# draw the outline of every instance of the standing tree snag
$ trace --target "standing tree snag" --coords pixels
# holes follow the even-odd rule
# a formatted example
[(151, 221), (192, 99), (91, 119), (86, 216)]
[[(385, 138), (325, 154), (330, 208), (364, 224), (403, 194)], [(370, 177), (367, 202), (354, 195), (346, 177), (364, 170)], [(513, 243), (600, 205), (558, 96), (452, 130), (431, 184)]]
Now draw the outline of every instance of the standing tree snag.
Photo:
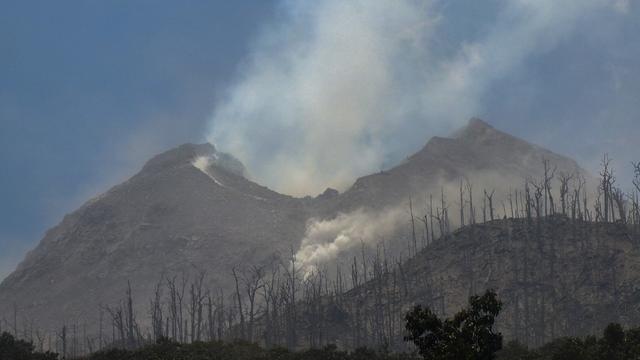
[(638, 163), (633, 163), (635, 177), (634, 178), (633, 183), (637, 191), (640, 192), (640, 162), (636, 162)]
[(552, 188), (551, 184), (557, 169), (556, 165), (552, 170), (550, 167), (548, 159), (543, 159), (544, 173), (544, 180), (543, 184), (544, 192), (544, 216), (555, 214), (555, 207), (552, 192)]
[[(601, 162), (602, 169), (600, 173), (601, 178), (600, 189), (603, 195), (603, 210), (604, 222), (610, 222), (610, 208), (612, 208), (613, 199), (612, 198), (612, 187), (615, 182), (615, 180), (612, 169), (610, 167), (610, 163), (611, 161), (607, 154), (605, 154)], [(614, 220), (612, 213), (611, 215), (611, 220)]]
[(245, 339), (245, 326), (242, 295), (240, 289), (239, 276), (237, 272), (236, 267), (233, 267), (232, 270), (233, 277), (234, 277), (236, 293), (237, 309), (240, 319), (239, 329), (240, 331), (240, 339)]
[(410, 196), (409, 201), (409, 207), (411, 220), (412, 234), (412, 239), (413, 255), (417, 254), (417, 242), (415, 226), (415, 219), (413, 209), (412, 199)]
[(562, 215), (567, 215), (567, 209), (569, 189), (569, 183), (573, 178), (573, 174), (560, 173), (559, 177), (560, 185), (560, 199), (561, 205)]
[(469, 180), (467, 178), (466, 180), (466, 186), (469, 198), (469, 224), (474, 226), (475, 222), (475, 212), (473, 202), (473, 187)]
[[(484, 194), (486, 199), (488, 202), (490, 218), (491, 221), (495, 220), (494, 219), (494, 215), (493, 198), (495, 191), (496, 190), (492, 190), (489, 194), (486, 190), (484, 190)], [(486, 223), (486, 219), (485, 217), (485, 221)]]
[(464, 193), (463, 182), (464, 181), (460, 180), (459, 194), (460, 198), (460, 227), (464, 227), (465, 226), (464, 207)]

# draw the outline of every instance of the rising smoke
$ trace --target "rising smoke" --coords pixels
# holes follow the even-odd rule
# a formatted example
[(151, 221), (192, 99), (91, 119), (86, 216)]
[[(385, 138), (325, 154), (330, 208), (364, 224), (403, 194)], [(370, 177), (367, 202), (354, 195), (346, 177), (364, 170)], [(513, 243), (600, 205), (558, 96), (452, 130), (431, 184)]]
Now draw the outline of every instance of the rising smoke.
[(433, 0), (357, 0), (353, 1), (325, 0), (282, 3), (280, 21), (264, 30), (256, 42), (235, 83), (216, 105), (208, 139), (219, 147), (237, 156), (257, 180), (281, 192), (296, 195), (316, 194), (329, 186), (344, 190), (356, 177), (377, 170), (392, 157), (408, 153), (420, 147), (430, 135), (448, 132), (480, 111), (482, 98), (493, 82), (520, 67), (530, 54), (550, 50), (571, 33), (577, 21), (614, 4), (604, 0), (538, 0), (498, 1), (499, 9), (495, 19), (482, 34), (460, 43), (457, 50), (436, 54), (440, 23), (457, 20), (443, 18), (441, 2)]
[(409, 216), (406, 210), (399, 207), (394, 207), (379, 211), (366, 211), (361, 209), (348, 213), (339, 214), (336, 218), (325, 220), (310, 220), (307, 227), (305, 236), (302, 241), (300, 249), (296, 254), (296, 258), (300, 263), (302, 269), (308, 273), (320, 265), (336, 259), (341, 253), (351, 250), (360, 245), (369, 246), (391, 236), (400, 224), (406, 224)]
[[(428, 137), (451, 131), (482, 110), (482, 101), (493, 83), (520, 68), (531, 55), (551, 50), (570, 36), (578, 23), (603, 10), (624, 11), (627, 1), (585, 0), (497, 0), (498, 12), (483, 32), (457, 44), (453, 51), (438, 51), (441, 25), (457, 19), (447, 19), (442, 11), (444, 2), (433, 0), (357, 0), (351, 1), (326, 0), (322, 1), (282, 2), (280, 22), (265, 29), (255, 43), (250, 56), (241, 68), (237, 81), (216, 105), (208, 137), (216, 146), (237, 156), (247, 167), (250, 174), (260, 182), (278, 191), (293, 195), (315, 195), (327, 187), (346, 189), (357, 176), (379, 170), (386, 163), (396, 161), (399, 153), (405, 155), (422, 146)], [(342, 215), (331, 221), (310, 222), (299, 256), (309, 266), (328, 259), (362, 241), (369, 242), (377, 232), (386, 233), (397, 224), (398, 210), (384, 214), (356, 212)]]
[[(405, 258), (411, 255), (406, 250), (414, 244), (405, 243), (414, 239), (398, 236), (403, 233), (408, 236), (411, 229), (411, 213), (413, 213), (417, 242), (421, 245), (429, 235), (425, 233), (424, 219), (431, 219), (429, 229), (434, 226), (433, 231), (437, 239), (440, 234), (438, 223), (431, 215), (437, 216), (444, 206), (449, 213), (448, 224), (453, 231), (461, 225), (459, 214), (461, 185), (466, 208), (469, 195), (468, 184), (472, 187), (473, 202), (477, 205), (474, 222), (482, 222), (484, 217), (489, 218), (489, 210), (483, 212), (482, 204), (485, 197), (484, 190), (492, 195), (494, 214), (496, 219), (511, 215), (513, 204), (509, 202), (509, 196), (515, 189), (522, 190), (528, 176), (542, 176), (542, 164), (540, 159), (533, 160), (522, 165), (522, 172), (500, 173), (475, 170), (468, 174), (472, 180), (461, 178), (454, 180), (442, 177), (425, 186), (412, 189), (412, 207), (410, 211), (409, 199), (398, 199), (397, 205), (378, 210), (359, 209), (346, 213), (341, 213), (330, 219), (310, 219), (307, 224), (306, 232), (296, 256), (296, 260), (305, 273), (310, 274), (320, 266), (336, 261), (341, 262), (350, 260), (348, 256), (359, 255), (362, 250), (369, 255), (377, 250), (377, 245), (383, 242), (388, 244), (388, 254)], [(580, 168), (572, 168), (571, 164), (561, 163), (552, 163), (562, 169), (584, 174)], [(470, 222), (469, 210), (465, 208), (466, 225)]]
[(265, 31), (236, 85), (216, 108), (210, 138), (219, 146), (239, 157), (260, 181), (282, 192), (296, 195), (317, 194), (327, 187), (344, 188), (358, 175), (376, 169), (384, 159), (383, 143), (385, 135), (415, 107), (413, 93), (425, 76), (410, 80), (406, 70), (425, 68), (419, 64), (428, 57), (425, 46), (435, 20), (429, 16), (428, 4), (409, 1), (344, 1), (331, 0), (316, 2), (294, 2), (283, 4), (285, 13), (283, 23)]

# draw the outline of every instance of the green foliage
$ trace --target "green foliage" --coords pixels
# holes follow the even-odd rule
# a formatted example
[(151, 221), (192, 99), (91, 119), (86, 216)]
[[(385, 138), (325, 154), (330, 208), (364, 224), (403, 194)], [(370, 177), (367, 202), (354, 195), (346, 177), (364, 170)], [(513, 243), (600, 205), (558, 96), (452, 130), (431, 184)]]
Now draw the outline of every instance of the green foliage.
[(22, 340), (17, 340), (10, 334), (5, 332), (0, 335), (0, 359), (5, 360), (57, 360), (57, 354), (49, 352), (44, 353), (34, 352), (34, 348), (33, 344)]
[(428, 308), (424, 308), (419, 305), (406, 315), (406, 328), (409, 334), (405, 337), (405, 341), (412, 341), (417, 347), (424, 359), (431, 360), (451, 359), (462, 360), (490, 360), (495, 358), (496, 352), (502, 348), (502, 335), (493, 331), (495, 320), (501, 309), (502, 303), (498, 300), (495, 292), (489, 290), (482, 296), (472, 296), (469, 300), (469, 307), (460, 311), (451, 319), (441, 320)]

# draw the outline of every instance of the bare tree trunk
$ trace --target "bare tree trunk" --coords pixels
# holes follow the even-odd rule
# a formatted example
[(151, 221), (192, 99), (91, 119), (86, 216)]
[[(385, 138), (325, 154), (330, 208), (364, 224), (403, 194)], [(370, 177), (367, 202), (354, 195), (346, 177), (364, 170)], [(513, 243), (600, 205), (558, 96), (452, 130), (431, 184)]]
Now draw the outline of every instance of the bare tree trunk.
[(127, 282), (126, 303), (126, 310), (127, 332), (127, 346), (132, 348), (135, 347), (134, 327), (135, 321), (133, 306), (132, 294), (130, 281)]
[(475, 214), (473, 204), (473, 200), (472, 185), (467, 178), (466, 185), (469, 196), (469, 221), (470, 225), (476, 224), (475, 223)]
[(232, 269), (233, 278), (234, 277), (236, 293), (237, 308), (240, 318), (240, 339), (246, 339), (245, 334), (245, 322), (242, 298), (239, 285), (239, 277), (237, 271), (234, 266)]
[(255, 266), (254, 265), (251, 269), (249, 276), (244, 276), (245, 289), (249, 302), (249, 321), (247, 329), (247, 340), (251, 342), (253, 341), (253, 337), (255, 316), (256, 294), (262, 285), (262, 281), (264, 274), (263, 268)]
[(412, 198), (410, 196), (409, 201), (409, 206), (411, 221), (412, 231), (412, 235), (413, 255), (417, 254), (417, 240), (415, 226), (415, 219), (414, 215), (412, 202)]
[(464, 227), (465, 226), (464, 207), (464, 195), (463, 182), (464, 181), (460, 180), (459, 192), (460, 210), (460, 227)]
[[(487, 193), (487, 192), (488, 191), (484, 190), (484, 194), (488, 202), (489, 208), (490, 220), (493, 221), (494, 219), (494, 215), (493, 198), (495, 191), (496, 190), (492, 190), (491, 193)], [(486, 214), (485, 216), (485, 223), (486, 221)]]

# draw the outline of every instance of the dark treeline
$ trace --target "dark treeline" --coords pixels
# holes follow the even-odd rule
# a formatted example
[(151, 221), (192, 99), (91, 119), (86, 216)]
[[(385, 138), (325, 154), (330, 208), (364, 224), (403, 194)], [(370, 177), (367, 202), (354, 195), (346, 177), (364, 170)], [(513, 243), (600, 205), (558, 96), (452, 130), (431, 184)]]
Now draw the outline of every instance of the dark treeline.
[[(111, 348), (75, 358), (79, 360), (279, 360), (431, 360), (493, 360), (635, 360), (640, 358), (640, 328), (624, 329), (618, 324), (609, 324), (600, 336), (558, 338), (537, 349), (530, 350), (516, 341), (509, 342), (504, 348), (502, 335), (494, 329), (495, 320), (501, 310), (502, 304), (493, 291), (488, 291), (482, 296), (472, 296), (469, 300), (469, 305), (450, 318), (442, 319), (430, 308), (417, 305), (405, 315), (405, 341), (415, 343), (415, 350), (403, 353), (392, 353), (384, 349), (378, 350), (359, 348), (352, 351), (344, 351), (332, 344), (319, 348), (292, 351), (282, 347), (265, 348), (253, 343), (238, 340), (230, 342), (214, 341), (197, 341), (186, 344), (164, 338), (136, 349)], [(58, 354), (49, 352), (44, 353), (35, 351), (32, 343), (15, 339), (10, 333), (1, 333), (0, 338), (0, 360), (52, 360), (65, 359)]]
[(532, 350), (515, 341), (508, 343), (498, 355), (497, 360), (513, 360), (517, 359), (524, 360), (633, 360), (640, 359), (640, 328), (632, 328), (625, 331), (621, 325), (613, 323), (607, 326), (599, 337), (593, 336), (581, 337), (564, 337), (556, 339), (537, 349)]
[[(494, 189), (476, 190), (469, 180), (461, 180), (454, 202), (449, 203), (450, 194), (443, 189), (436, 197), (427, 195), (419, 207), (412, 198), (408, 203), (408, 218), (411, 231), (406, 243), (406, 257), (391, 255), (383, 241), (371, 252), (363, 245), (360, 254), (352, 257), (349, 266), (306, 268), (301, 267), (294, 251), (268, 265), (256, 266), (238, 266), (229, 270), (234, 290), (225, 292), (207, 287), (207, 273), (198, 271), (193, 274), (165, 276), (156, 283), (154, 294), (142, 308), (141, 299), (134, 299), (132, 284), (127, 284), (122, 301), (98, 308), (96, 318), (70, 322), (53, 331), (42, 331), (16, 307), (12, 319), (1, 319), (0, 328), (33, 344), (37, 351), (51, 350), (68, 359), (109, 349), (134, 350), (162, 340), (169, 344), (232, 344), (236, 340), (260, 344), (266, 348), (321, 348), (334, 344), (343, 349), (372, 348), (405, 351), (409, 348), (402, 340), (404, 333), (404, 316), (408, 305), (420, 300), (441, 316), (449, 315), (452, 302), (445, 293), (445, 279), (441, 276), (422, 277), (408, 269), (408, 258), (414, 258), (430, 245), (449, 242), (456, 236), (455, 228), (510, 218), (525, 226), (526, 248), (518, 249), (524, 255), (510, 259), (523, 270), (512, 275), (524, 290), (508, 294), (507, 302), (515, 304), (509, 336), (536, 348), (556, 337), (572, 334), (570, 321), (580, 321), (578, 316), (555, 326), (551, 321), (541, 324), (535, 319), (546, 319), (553, 315), (546, 310), (551, 301), (539, 287), (539, 279), (527, 277), (536, 264), (529, 264), (527, 254), (539, 252), (541, 257), (552, 244), (546, 244), (545, 228), (552, 218), (562, 218), (574, 225), (577, 234), (586, 238), (587, 224), (618, 224), (625, 227), (634, 241), (640, 245), (640, 164), (634, 164), (635, 176), (630, 189), (624, 191), (617, 181), (609, 159), (605, 155), (596, 191), (589, 191), (586, 179), (579, 173), (569, 174), (560, 173), (546, 160), (542, 177), (526, 179), (522, 189), (509, 191), (499, 199)], [(482, 290), (472, 282), (469, 287), (469, 295)], [(469, 265), (469, 273), (476, 271)]]
[[(268, 349), (255, 344), (240, 340), (228, 342), (214, 341), (196, 342), (185, 344), (163, 338), (153, 344), (149, 344), (137, 349), (126, 349), (112, 348), (75, 358), (79, 360), (327, 360), (418, 360), (419, 356), (412, 354), (403, 354), (360, 348), (350, 352), (339, 350), (336, 346), (328, 345), (319, 349), (310, 349), (298, 351), (291, 351), (285, 348), (279, 347)], [(12, 335), (4, 332), (0, 337), (0, 359), (7, 360), (54, 360), (65, 359), (59, 354), (47, 352), (43, 353), (35, 351), (30, 343), (14, 339)]]

